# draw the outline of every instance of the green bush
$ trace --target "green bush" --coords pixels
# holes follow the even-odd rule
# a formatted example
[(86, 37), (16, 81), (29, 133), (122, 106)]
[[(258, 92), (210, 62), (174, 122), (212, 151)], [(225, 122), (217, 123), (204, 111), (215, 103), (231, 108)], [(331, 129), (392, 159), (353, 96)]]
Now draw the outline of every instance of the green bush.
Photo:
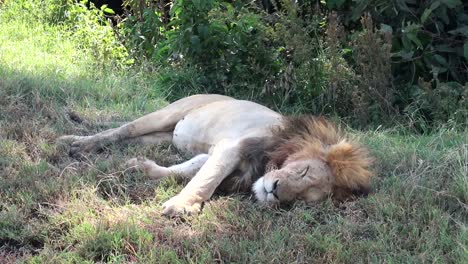
[(268, 28), (261, 20), (261, 16), (254, 12), (250, 11), (248, 6), (240, 4), (234, 6), (228, 3), (220, 1), (176, 1), (171, 11), (173, 15), (171, 24), (172, 30), (168, 31), (165, 46), (161, 48), (160, 52), (165, 51), (172, 56), (172, 63), (182, 68), (187, 67), (193, 68), (200, 72), (208, 81), (205, 86), (207, 92), (214, 92), (228, 94), (251, 94), (258, 97), (262, 89), (261, 81), (280, 71), (276, 60), (274, 48), (268, 45), (266, 36)]
[[(447, 122), (467, 122), (466, 89), (468, 78), (467, 62), (468, 58), (468, 17), (465, 11), (468, 5), (460, 0), (429, 0), (425, 1), (403, 0), (384, 1), (380, 0), (327, 0), (326, 7), (337, 11), (344, 25), (349, 38), (343, 42), (343, 46), (349, 46), (349, 39), (359, 35), (367, 29), (357, 21), (366, 14), (369, 14), (379, 31), (391, 35), (391, 55), (388, 60), (392, 62), (391, 73), (391, 82), (389, 86), (394, 94), (391, 101), (392, 107), (398, 111), (394, 114), (404, 114), (416, 128), (421, 129), (428, 126), (432, 126)], [(351, 45), (354, 58), (360, 54), (365, 54), (367, 46)], [(354, 60), (350, 62), (354, 68), (359, 68), (359, 62)], [(386, 104), (376, 103), (381, 107)]]
[[(164, 53), (161, 46), (166, 37), (166, 29), (161, 20), (161, 13), (157, 10), (149, 3), (143, 2), (141, 9), (141, 13), (130, 13), (125, 20), (117, 25), (119, 34), (123, 43), (127, 48), (130, 54), (130, 56), (140, 62), (159, 57), (159, 53)], [(137, 10), (140, 10), (140, 3), (129, 2), (129, 4)]]
[(315, 30), (323, 20), (323, 16), (313, 16), (313, 24), (307, 25), (300, 17), (294, 5), (284, 5), (285, 12), (271, 17), (249, 1), (237, 1), (233, 3), (218, 0), (202, 1), (181, 1), (175, 1), (171, 11), (171, 22), (167, 25), (163, 25), (161, 15), (157, 8), (148, 5), (142, 12), (148, 16), (141, 19), (135, 15), (130, 15), (121, 27), (128, 48), (134, 54), (141, 54), (146, 58), (151, 59), (161, 75), (161, 84), (171, 88), (171, 96), (178, 97), (197, 92), (219, 93), (257, 100), (267, 103), (284, 106), (311, 101), (310, 99), (320, 93), (324, 86), (324, 75), (318, 54), (320, 53), (319, 44)]
[(255, 100), (285, 111), (335, 115), (348, 119), (351, 124), (358, 126), (389, 125), (399, 122), (405, 122), (421, 132), (443, 123), (463, 124), (467, 121), (468, 47), (468, 17), (464, 11), (468, 5), (460, 0), (427, 0), (423, 1), (405, 0), (350, 0), (298, 1), (280, 0), (270, 1), (275, 12), (267, 14), (256, 1), (228, 1), (220, 0), (192, 1), (186, 0), (174, 1), (170, 11), (170, 20), (160, 2), (128, 0), (124, 3), (130, 7), (127, 17), (112, 27), (106, 16), (114, 12), (103, 5), (99, 10), (85, 0), (7, 1), (3, 4), (15, 6), (2, 13), (4, 20), (19, 14), (25, 19), (43, 21), (66, 30), (68, 37), (76, 39), (80, 49), (87, 49), (104, 68), (109, 65), (126, 66), (135, 62), (150, 68), (158, 77), (156, 86), (166, 87), (170, 100), (195, 93), (218, 93)]

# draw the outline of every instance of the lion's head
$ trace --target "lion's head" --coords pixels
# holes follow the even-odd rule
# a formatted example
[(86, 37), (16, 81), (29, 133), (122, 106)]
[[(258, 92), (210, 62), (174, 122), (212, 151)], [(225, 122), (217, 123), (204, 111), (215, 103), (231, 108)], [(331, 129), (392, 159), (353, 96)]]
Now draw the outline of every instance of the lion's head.
[(367, 194), (370, 189), (370, 178), (372, 174), (369, 169), (372, 160), (364, 148), (350, 141), (333, 125), (324, 119), (307, 116), (299, 118), (285, 118), (282, 128), (274, 130), (273, 140), (276, 144), (268, 154), (269, 160), (266, 174), (254, 183), (253, 189), (259, 201), (272, 205), (298, 200), (302, 200), (308, 203), (317, 202), (331, 195), (335, 200), (342, 201), (355, 194)]

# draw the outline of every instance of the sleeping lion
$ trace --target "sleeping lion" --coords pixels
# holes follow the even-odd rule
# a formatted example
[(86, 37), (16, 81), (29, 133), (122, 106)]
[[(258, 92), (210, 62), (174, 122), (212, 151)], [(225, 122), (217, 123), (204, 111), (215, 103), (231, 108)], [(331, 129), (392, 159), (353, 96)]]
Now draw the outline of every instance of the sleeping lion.
[(350, 141), (331, 123), (324, 119), (310, 116), (298, 117), (286, 117), (268, 108), (253, 102), (235, 99), (224, 95), (195, 95), (181, 99), (161, 109), (115, 129), (110, 129), (91, 136), (64, 135), (60, 140), (70, 143), (70, 155), (91, 151), (112, 143), (127, 140), (144, 144), (158, 144), (171, 141), (179, 150), (194, 158), (183, 163), (169, 167), (163, 167), (150, 160), (135, 158), (128, 161), (126, 165), (141, 169), (149, 178), (160, 179), (171, 175), (190, 180), (183, 190), (163, 204), (163, 214), (167, 215), (192, 214), (200, 211), (202, 203), (207, 200), (218, 190), (233, 192), (253, 192), (260, 203), (274, 206), (299, 200), (312, 204), (329, 197), (335, 200), (342, 201), (354, 195), (365, 194), (370, 190), (370, 168), (371, 160), (366, 149)]

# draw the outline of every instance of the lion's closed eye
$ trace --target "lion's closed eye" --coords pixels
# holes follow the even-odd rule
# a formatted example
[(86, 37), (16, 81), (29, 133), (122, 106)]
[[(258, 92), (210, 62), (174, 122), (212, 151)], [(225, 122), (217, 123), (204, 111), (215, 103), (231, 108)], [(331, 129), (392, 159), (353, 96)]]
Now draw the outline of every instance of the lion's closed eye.
[(306, 176), (309, 170), (310, 166), (308, 164), (307, 167), (301, 170), (299, 174), (302, 178), (303, 177)]

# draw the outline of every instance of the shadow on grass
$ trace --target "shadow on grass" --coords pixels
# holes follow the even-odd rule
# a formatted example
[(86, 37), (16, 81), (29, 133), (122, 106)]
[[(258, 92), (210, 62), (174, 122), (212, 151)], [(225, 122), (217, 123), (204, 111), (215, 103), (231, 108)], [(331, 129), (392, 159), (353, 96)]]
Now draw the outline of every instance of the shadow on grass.
[[(183, 221), (162, 217), (160, 204), (177, 193), (183, 186), (170, 179), (160, 182), (151, 182), (140, 173), (127, 173), (122, 165), (127, 159), (137, 156), (145, 156), (165, 165), (177, 163), (183, 159), (172, 147), (111, 146), (102, 152), (88, 154), (84, 160), (75, 160), (67, 156), (67, 148), (56, 144), (55, 139), (62, 134), (91, 134), (103, 129), (97, 124), (101, 121), (129, 120), (148, 110), (154, 102), (153, 109), (164, 104), (150, 84), (139, 85), (139, 79), (113, 79), (113, 75), (65, 79), (57, 75), (27, 74), (0, 68), (0, 240), (3, 246), (0, 252), (13, 251), (10, 255), (37, 262), (95, 261), (118, 262), (275, 262), (324, 263), (335, 262), (352, 263), (361, 261), (378, 262), (461, 262), (467, 250), (462, 247), (467, 244), (466, 221), (466, 173), (467, 153), (464, 135), (445, 131), (428, 136), (400, 136), (385, 132), (372, 132), (360, 134), (361, 141), (368, 145), (377, 160), (377, 177), (374, 181), (375, 193), (367, 198), (334, 207), (329, 201), (312, 207), (299, 205), (280, 211), (262, 208), (242, 196), (223, 196), (211, 200), (200, 215), (189, 217)], [(71, 110), (77, 114), (82, 122), (73, 121), (67, 113)]]

